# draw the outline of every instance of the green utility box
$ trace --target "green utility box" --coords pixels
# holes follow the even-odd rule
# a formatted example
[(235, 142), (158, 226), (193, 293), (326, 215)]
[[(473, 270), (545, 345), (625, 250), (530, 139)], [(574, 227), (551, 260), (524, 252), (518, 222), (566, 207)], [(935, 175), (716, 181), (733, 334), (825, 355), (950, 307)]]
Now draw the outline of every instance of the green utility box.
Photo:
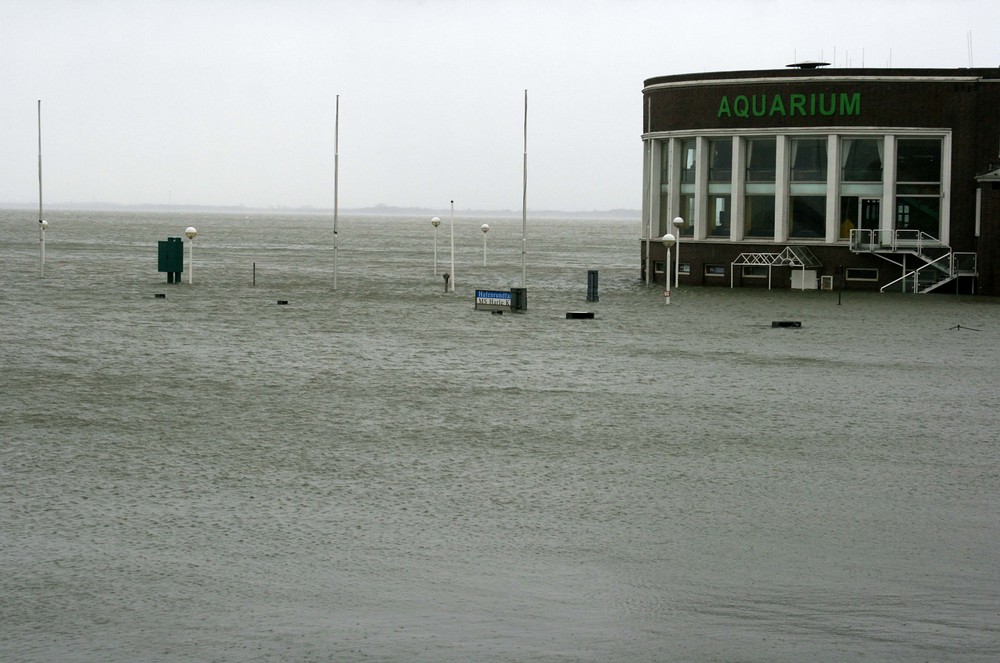
[(158, 242), (158, 272), (167, 272), (168, 283), (180, 283), (183, 270), (183, 242), (181, 238), (177, 237), (171, 237), (166, 240)]

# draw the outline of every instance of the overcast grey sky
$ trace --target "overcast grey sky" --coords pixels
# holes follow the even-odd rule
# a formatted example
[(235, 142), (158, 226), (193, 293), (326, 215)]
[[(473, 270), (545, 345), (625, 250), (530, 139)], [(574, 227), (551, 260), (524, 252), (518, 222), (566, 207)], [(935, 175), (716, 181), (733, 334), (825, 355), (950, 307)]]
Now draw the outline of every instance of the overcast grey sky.
[(860, 67), (968, 67), (970, 32), (974, 66), (1000, 66), (1000, 3), (995, 0), (675, 1), (515, 0), (3, 0), (0, 13), (0, 202), (37, 203), (37, 100), (41, 100), (45, 203), (91, 202), (333, 207), (336, 96), (340, 94), (340, 207), (382, 205), (439, 208), (521, 210), (524, 89), (528, 90), (528, 209), (582, 210), (641, 207), (641, 86), (647, 77), (699, 71), (781, 68), (795, 59), (820, 59)]

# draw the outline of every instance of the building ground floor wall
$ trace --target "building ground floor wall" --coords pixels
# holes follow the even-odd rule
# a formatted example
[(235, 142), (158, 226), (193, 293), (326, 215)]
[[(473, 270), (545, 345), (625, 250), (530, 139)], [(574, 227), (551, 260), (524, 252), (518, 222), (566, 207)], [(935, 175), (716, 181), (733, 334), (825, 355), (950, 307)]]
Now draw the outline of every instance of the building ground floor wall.
[[(785, 264), (779, 265), (762, 264), (770, 257), (781, 253), (786, 247), (773, 244), (728, 243), (687, 241), (679, 244), (680, 285), (750, 288), (803, 288), (810, 289), (831, 288), (864, 291), (877, 291), (887, 285), (889, 291), (912, 292), (912, 283), (896, 282), (905, 274), (924, 263), (918, 257), (893, 254), (888, 259), (872, 253), (855, 253), (846, 245), (815, 244), (801, 245), (816, 262), (804, 267)], [(646, 282), (663, 284), (665, 280), (664, 265), (666, 250), (659, 241), (642, 242), (641, 278)], [(936, 290), (944, 293), (979, 294), (975, 276), (962, 276)], [(671, 251), (671, 282), (675, 281), (678, 261), (676, 245)], [(759, 256), (758, 264), (748, 264), (747, 256)]]

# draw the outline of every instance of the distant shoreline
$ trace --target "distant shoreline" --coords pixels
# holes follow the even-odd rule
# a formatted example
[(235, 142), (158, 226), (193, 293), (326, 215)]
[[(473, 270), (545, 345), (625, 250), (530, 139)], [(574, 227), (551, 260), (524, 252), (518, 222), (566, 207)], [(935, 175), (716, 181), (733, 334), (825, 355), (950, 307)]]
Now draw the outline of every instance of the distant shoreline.
[[(242, 214), (290, 214), (333, 215), (333, 208), (301, 207), (270, 207), (146, 204), (129, 205), (112, 203), (94, 202), (90, 203), (50, 203), (45, 205), (45, 210), (70, 211), (137, 211), (154, 212)], [(620, 209), (577, 211), (547, 210), (528, 209), (528, 216), (538, 218), (580, 218), (636, 220), (641, 218), (640, 210)], [(440, 208), (400, 207), (379, 205), (372, 207), (339, 209), (338, 214), (365, 216), (441, 216), (449, 212)], [(512, 217), (521, 218), (521, 210), (478, 210), (456, 209), (463, 217), (476, 216), (498, 218)], [(0, 203), (0, 209), (37, 209), (37, 204), (23, 203)]]

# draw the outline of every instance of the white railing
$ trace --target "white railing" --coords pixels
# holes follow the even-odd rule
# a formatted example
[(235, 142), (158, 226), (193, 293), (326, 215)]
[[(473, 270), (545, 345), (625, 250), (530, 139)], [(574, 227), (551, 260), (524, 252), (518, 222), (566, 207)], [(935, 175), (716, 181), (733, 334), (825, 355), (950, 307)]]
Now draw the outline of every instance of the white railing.
[[(886, 284), (879, 289), (883, 292), (901, 282), (905, 293), (908, 284), (912, 279), (912, 292), (926, 292), (961, 275), (977, 275), (977, 255), (973, 252), (951, 252), (950, 247), (931, 235), (919, 230), (893, 229), (851, 229), (850, 248), (854, 253), (867, 252), (878, 254), (906, 252), (916, 254), (926, 263), (915, 269), (907, 271), (900, 277)], [(934, 258), (924, 253), (924, 249), (934, 249), (947, 251), (942, 255)], [(921, 278), (929, 267), (937, 277), (932, 279), (926, 278), (922, 281), (926, 284), (921, 290)]]
[(951, 267), (953, 275), (976, 275), (978, 272), (977, 253), (973, 252), (955, 252), (951, 254), (953, 257), (952, 267)]
[(910, 250), (920, 253), (926, 248), (949, 248), (936, 237), (919, 230), (893, 229), (852, 229), (850, 239), (851, 249), (856, 252), (867, 251), (872, 252)]
[[(912, 279), (912, 292), (916, 293), (920, 291), (920, 283), (923, 270), (932, 267), (938, 269), (935, 273), (937, 276), (932, 283), (927, 286), (929, 288), (953, 277), (951, 270), (951, 253), (942, 256), (904, 274), (900, 277), (886, 284), (880, 288), (880, 292), (884, 292), (892, 286), (902, 282), (903, 286), (903, 292), (906, 292), (908, 279)], [(946, 263), (943, 265), (939, 263)]]
[[(926, 292), (947, 281), (951, 280), (960, 275), (975, 275), (977, 271), (977, 257), (975, 253), (969, 252), (950, 252), (928, 262), (920, 267), (910, 271), (880, 288), (883, 293), (892, 286), (898, 283), (903, 283), (903, 289), (905, 293), (907, 281), (912, 278), (912, 292)], [(936, 269), (937, 278), (925, 280), (926, 285), (922, 290), (920, 286), (923, 271), (932, 267)]]

